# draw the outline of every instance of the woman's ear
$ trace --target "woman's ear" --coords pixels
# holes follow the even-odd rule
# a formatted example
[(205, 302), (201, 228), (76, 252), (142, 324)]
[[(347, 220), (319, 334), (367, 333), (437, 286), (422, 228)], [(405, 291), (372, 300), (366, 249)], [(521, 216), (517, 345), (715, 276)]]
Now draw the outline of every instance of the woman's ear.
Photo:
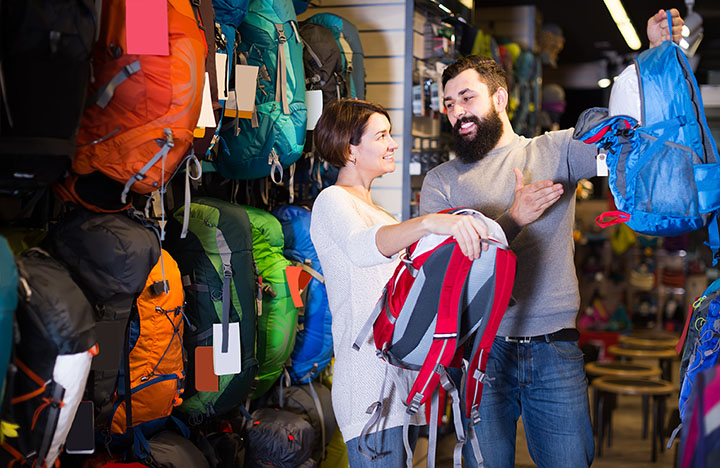
[(495, 106), (495, 110), (499, 113), (506, 111), (508, 103), (509, 97), (508, 92), (504, 87), (499, 87), (493, 96), (493, 102)]
[(356, 164), (358, 152), (357, 150), (357, 146), (350, 144), (348, 144), (348, 157), (346, 165), (349, 163)]

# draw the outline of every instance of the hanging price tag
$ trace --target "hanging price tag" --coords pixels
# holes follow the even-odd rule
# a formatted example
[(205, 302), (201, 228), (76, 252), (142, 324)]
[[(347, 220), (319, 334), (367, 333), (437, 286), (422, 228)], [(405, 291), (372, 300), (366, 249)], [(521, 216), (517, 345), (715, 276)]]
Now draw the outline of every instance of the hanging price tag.
[(609, 172), (607, 164), (607, 154), (601, 153), (596, 156), (596, 175), (598, 176), (605, 177), (609, 175)]
[(213, 109), (209, 79), (209, 74), (207, 71), (205, 75), (200, 116), (196, 127), (206, 128), (207, 127), (214, 128), (216, 125)]
[(126, 0), (126, 41), (128, 54), (149, 55), (160, 55), (165, 56), (169, 55), (168, 13), (166, 0)]
[(213, 366), (215, 375), (237, 374), (241, 372), (241, 360), (240, 337), (239, 323), (232, 321), (229, 325), (227, 338), (228, 342), (227, 351), (223, 353), (222, 348), (223, 339), (222, 324), (217, 323), (213, 324)]

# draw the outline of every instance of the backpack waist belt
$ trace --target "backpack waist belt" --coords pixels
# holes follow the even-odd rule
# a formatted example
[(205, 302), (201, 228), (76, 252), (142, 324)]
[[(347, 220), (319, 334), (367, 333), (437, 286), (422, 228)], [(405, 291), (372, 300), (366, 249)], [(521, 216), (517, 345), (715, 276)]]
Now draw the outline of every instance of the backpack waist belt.
[(575, 341), (579, 340), (580, 334), (578, 330), (573, 328), (565, 328), (553, 333), (534, 336), (501, 337), (507, 342), (525, 343), (534, 342), (543, 342), (566, 341)]

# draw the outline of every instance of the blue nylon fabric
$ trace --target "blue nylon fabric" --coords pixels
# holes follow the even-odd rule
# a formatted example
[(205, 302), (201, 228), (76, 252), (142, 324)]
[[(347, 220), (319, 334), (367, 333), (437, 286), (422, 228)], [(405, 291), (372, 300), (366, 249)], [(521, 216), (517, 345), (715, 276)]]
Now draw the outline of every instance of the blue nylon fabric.
[(212, 1), (215, 12), (216, 20), (219, 24), (233, 25), (236, 28), (242, 23), (248, 10), (249, 0), (214, 0)]
[[(330, 362), (333, 350), (333, 346), (331, 326), (332, 322), (325, 285), (314, 278), (309, 282), (304, 314), (301, 319), (303, 323), (303, 329), (297, 333), (295, 346), (291, 356), (292, 365), (288, 369), (293, 382), (307, 383), (310, 379), (304, 378), (311, 369), (317, 364), (317, 368), (314, 372), (312, 378), (316, 377)], [(311, 211), (301, 206), (286, 205), (278, 208), (272, 212), (281, 223), (285, 242), (284, 257), (302, 263), (309, 259), (311, 268), (322, 274), (320, 263), (310, 237), (310, 227)]]
[(704, 370), (715, 366), (720, 355), (720, 298), (715, 298), (710, 304), (708, 309), (707, 320), (701, 329), (698, 336), (696, 347), (689, 362), (686, 374), (680, 390), (679, 403), (680, 415), (682, 420), (686, 422), (687, 401), (691, 393), (697, 374)]
[(699, 212), (703, 213), (708, 213), (716, 211), (720, 208), (720, 163), (712, 164), (696, 165), (694, 168), (694, 178), (698, 193)]

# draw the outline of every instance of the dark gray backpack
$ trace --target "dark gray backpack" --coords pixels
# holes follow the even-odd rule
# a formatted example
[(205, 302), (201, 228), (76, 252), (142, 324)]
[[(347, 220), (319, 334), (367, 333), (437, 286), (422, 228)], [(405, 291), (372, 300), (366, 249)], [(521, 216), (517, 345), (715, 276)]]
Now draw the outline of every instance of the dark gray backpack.
[(300, 34), (303, 44), (303, 61), (305, 72), (306, 90), (321, 90), (323, 94), (323, 109), (332, 102), (347, 96), (345, 84), (342, 53), (331, 31), (323, 25), (303, 21), (300, 25)]

